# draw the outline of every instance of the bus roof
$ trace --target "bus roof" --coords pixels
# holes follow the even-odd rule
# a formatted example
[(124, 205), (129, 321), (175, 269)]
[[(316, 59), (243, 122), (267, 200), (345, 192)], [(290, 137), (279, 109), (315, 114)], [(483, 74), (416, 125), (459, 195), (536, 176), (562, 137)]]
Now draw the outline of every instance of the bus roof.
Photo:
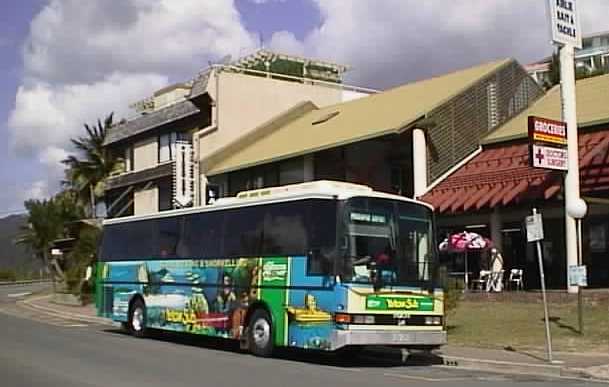
[(368, 186), (351, 183), (326, 180), (316, 181), (244, 191), (240, 192), (234, 197), (221, 198), (209, 205), (160, 212), (152, 214), (131, 216), (104, 220), (103, 224), (107, 225), (132, 221), (161, 218), (226, 209), (244, 207), (255, 205), (309, 199), (345, 200), (356, 196), (373, 197), (389, 199), (414, 203), (427, 207), (433, 211), (433, 207), (427, 203), (397, 195), (375, 191)]

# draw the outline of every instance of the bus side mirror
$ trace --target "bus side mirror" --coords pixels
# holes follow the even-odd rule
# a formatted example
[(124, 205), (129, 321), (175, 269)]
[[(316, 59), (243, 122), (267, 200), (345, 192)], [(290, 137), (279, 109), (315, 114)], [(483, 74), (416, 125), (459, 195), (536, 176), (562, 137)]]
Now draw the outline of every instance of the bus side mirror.
[(206, 188), (205, 197), (205, 204), (208, 205), (213, 204), (219, 197), (220, 191), (220, 187), (221, 186), (217, 185), (208, 184)]

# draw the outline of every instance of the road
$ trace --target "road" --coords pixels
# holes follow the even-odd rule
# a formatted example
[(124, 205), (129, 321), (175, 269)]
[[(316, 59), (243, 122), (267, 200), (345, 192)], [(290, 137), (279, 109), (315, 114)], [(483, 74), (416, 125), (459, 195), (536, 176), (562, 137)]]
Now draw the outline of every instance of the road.
[(340, 387), (377, 386), (491, 386), (495, 387), (520, 386), (594, 386), (586, 381), (547, 379), (524, 376), (509, 376), (418, 365), (404, 366), (399, 358), (382, 359), (370, 355), (356, 361), (344, 361), (334, 356), (326, 354), (283, 351), (276, 358), (263, 359), (239, 352), (236, 345), (222, 341), (172, 334), (154, 334), (152, 338), (135, 339), (109, 327), (86, 324), (57, 324), (57, 319), (9, 308), (18, 291), (0, 289), (0, 385), (5, 387), (34, 386), (173, 386), (236, 386), (301, 387), (324, 386)]

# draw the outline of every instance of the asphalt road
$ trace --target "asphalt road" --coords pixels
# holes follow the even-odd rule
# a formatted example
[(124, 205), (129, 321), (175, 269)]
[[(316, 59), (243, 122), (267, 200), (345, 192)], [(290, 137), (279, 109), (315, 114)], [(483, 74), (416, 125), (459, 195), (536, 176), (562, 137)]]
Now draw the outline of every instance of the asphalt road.
[(507, 376), (424, 365), (403, 365), (399, 356), (384, 359), (371, 353), (356, 361), (347, 361), (329, 354), (283, 351), (276, 358), (263, 359), (239, 352), (235, 343), (176, 334), (154, 334), (152, 338), (136, 339), (108, 327), (85, 324), (70, 324), (60, 325), (42, 315), (15, 312), (3, 313), (17, 292), (0, 289), (0, 346), (0, 387), (35, 386), (151, 386), (234, 386), (303, 387), (326, 386), (336, 387), (381, 386), (491, 386), (495, 387), (514, 386), (594, 386), (586, 381), (546, 379), (524, 376)]

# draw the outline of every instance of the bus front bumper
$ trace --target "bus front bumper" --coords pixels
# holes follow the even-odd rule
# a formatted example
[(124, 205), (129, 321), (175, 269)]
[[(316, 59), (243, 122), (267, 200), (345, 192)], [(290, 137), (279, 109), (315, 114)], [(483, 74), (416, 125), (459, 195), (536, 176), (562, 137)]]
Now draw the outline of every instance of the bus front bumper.
[(332, 349), (335, 350), (345, 346), (356, 345), (374, 345), (397, 346), (438, 346), (446, 344), (447, 340), (446, 331), (415, 331), (393, 330), (335, 330), (332, 339)]

